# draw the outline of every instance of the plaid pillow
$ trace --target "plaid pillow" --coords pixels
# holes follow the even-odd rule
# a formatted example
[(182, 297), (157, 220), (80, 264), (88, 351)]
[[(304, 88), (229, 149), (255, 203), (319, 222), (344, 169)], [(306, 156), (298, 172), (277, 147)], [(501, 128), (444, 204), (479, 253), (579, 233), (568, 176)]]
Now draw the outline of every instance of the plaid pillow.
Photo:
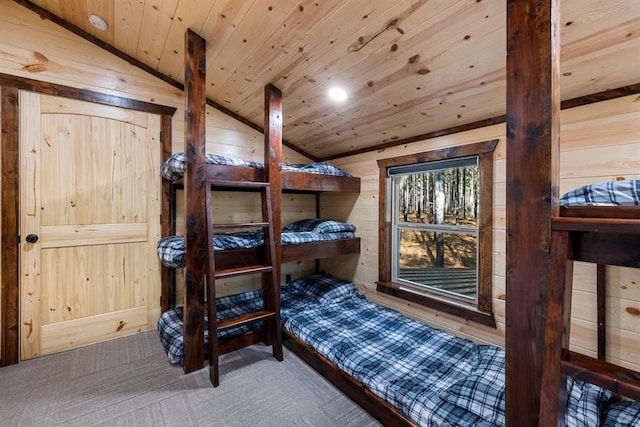
[(287, 225), (283, 228), (283, 232), (304, 232), (309, 231), (319, 233), (333, 233), (346, 231), (355, 232), (356, 228), (353, 224), (345, 223), (339, 221), (318, 219), (310, 218), (312, 219), (305, 219), (297, 221)]
[(326, 304), (337, 303), (357, 293), (357, 291), (353, 283), (321, 274), (317, 274), (298, 279), (290, 283), (291, 289), (316, 300), (321, 304)]
[(505, 385), (504, 381), (505, 361), (504, 350), (499, 347), (487, 345), (479, 345), (477, 349), (478, 363), (473, 372), (467, 377), (455, 383), (439, 396), (450, 403), (460, 407), (486, 420), (499, 425), (505, 425)]
[(612, 404), (605, 412), (603, 420), (603, 427), (631, 427), (640, 425), (640, 402), (623, 401)]

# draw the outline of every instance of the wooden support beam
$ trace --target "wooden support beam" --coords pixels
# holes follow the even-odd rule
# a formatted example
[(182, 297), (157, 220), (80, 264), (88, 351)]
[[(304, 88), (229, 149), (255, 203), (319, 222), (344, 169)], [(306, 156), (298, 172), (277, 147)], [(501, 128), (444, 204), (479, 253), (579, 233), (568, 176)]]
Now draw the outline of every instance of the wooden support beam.
[[(275, 318), (268, 321), (270, 325), (266, 328), (267, 334), (266, 342), (272, 345), (274, 357), (278, 360), (283, 360), (281, 331), (279, 326), (280, 318), (280, 297), (281, 267), (282, 251), (281, 247), (282, 211), (282, 175), (281, 171), (282, 155), (282, 125), (283, 121), (282, 98), (282, 91), (271, 84), (265, 86), (264, 115), (265, 179), (270, 183), (269, 202), (271, 207), (272, 233), (270, 237), (274, 242), (272, 255), (270, 252), (273, 271), (269, 280), (263, 278), (264, 309), (276, 312)], [(266, 206), (263, 201), (263, 217), (267, 216)]]
[(0, 295), (0, 367), (18, 363), (19, 359), (19, 279), (18, 275), (19, 227), (18, 217), (19, 213), (19, 151), (19, 117), (18, 88), (4, 86), (0, 88), (1, 132), (0, 136), (1, 148), (0, 156), (1, 162), (2, 179), (0, 203), (2, 214), (1, 229), (2, 233), (0, 265), (1, 284)]
[[(545, 327), (547, 319), (547, 299), (550, 293), (550, 276), (551, 218), (557, 211), (556, 203), (558, 190), (559, 124), (560, 101), (558, 84), (560, 51), (559, 34), (559, 0), (507, 0), (507, 102), (506, 223), (507, 233), (506, 254), (506, 425), (519, 427), (548, 425), (539, 420), (543, 372), (550, 367), (545, 365)], [(558, 338), (557, 366), (559, 371), (560, 343)]]
[(207, 189), (198, 175), (198, 166), (205, 163), (206, 147), (205, 131), (206, 127), (206, 106), (205, 89), (206, 67), (206, 41), (196, 33), (188, 29), (185, 34), (185, 153), (186, 159), (184, 180), (186, 201), (185, 272), (185, 282), (184, 341), (184, 372), (188, 373), (203, 368), (205, 355), (204, 346), (204, 297), (206, 274), (206, 252), (210, 241), (207, 235), (205, 203)]
[(596, 295), (597, 293), (597, 359), (605, 361), (606, 359), (606, 291), (606, 265), (598, 263), (597, 266), (597, 280), (596, 284), (597, 288)]
[[(162, 231), (162, 236), (170, 236), (176, 234), (175, 225), (175, 213), (176, 205), (174, 189), (170, 180), (162, 179), (162, 206), (161, 210), (162, 214), (161, 223)], [(175, 297), (176, 283), (176, 272), (174, 268), (169, 268), (163, 265), (161, 268), (162, 279), (161, 310), (163, 312), (176, 305)], [(161, 162), (165, 162), (172, 154), (171, 138), (172, 132), (171, 117), (164, 114), (161, 118), (161, 141), (162, 145)]]

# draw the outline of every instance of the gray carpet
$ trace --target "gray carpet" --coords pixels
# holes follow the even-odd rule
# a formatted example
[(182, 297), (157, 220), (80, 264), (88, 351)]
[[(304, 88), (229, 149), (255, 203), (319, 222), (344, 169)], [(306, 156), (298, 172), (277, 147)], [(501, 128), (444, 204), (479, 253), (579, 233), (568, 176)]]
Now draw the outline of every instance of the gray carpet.
[(251, 426), (375, 426), (379, 424), (290, 351), (285, 349), (284, 362), (277, 362), (272, 356), (270, 347), (256, 345), (221, 357), (221, 384), (216, 389), (210, 385), (207, 368), (185, 375), (181, 367), (170, 366), (156, 332), (152, 331), (35, 359), (0, 369), (0, 425), (5, 426)]

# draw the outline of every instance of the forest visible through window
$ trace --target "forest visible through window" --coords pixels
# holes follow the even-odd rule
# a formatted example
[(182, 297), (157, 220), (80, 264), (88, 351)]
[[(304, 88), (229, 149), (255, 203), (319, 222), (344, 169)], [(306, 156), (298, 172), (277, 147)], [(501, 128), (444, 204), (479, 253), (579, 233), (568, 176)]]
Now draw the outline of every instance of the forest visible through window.
[(478, 219), (479, 204), (478, 189), (479, 179), (477, 157), (457, 161), (449, 168), (446, 162), (414, 167), (414, 172), (392, 175), (395, 202), (393, 218), (396, 261), (393, 279), (421, 288), (427, 289), (468, 301), (477, 301)]

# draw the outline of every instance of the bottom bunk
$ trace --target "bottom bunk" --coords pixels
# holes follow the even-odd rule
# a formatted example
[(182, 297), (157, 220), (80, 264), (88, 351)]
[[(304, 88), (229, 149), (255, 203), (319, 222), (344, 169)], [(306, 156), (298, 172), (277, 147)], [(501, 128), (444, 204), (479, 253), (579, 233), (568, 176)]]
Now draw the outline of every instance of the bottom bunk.
[[(489, 345), (479, 345), (411, 319), (398, 312), (366, 300), (351, 283), (321, 275), (314, 275), (282, 288), (282, 306), (283, 332), (287, 346), (385, 425), (462, 426), (504, 426), (504, 349)], [(615, 400), (612, 393), (594, 385), (568, 377), (567, 385), (567, 401), (566, 422), (568, 426), (636, 426), (640, 421), (640, 403)], [(227, 310), (244, 310), (261, 305), (260, 291), (218, 299), (221, 316)], [(165, 326), (159, 324), (161, 337)], [(239, 334), (247, 331), (234, 331)]]
[[(297, 313), (321, 304), (338, 302), (345, 297), (357, 292), (352, 283), (322, 274), (308, 276), (294, 281), (290, 285), (281, 287), (281, 306), (280, 317), (282, 322)], [(184, 312), (182, 305), (165, 311), (158, 320), (158, 328), (160, 340), (164, 347), (171, 364), (182, 365), (184, 358), (183, 323)], [(216, 300), (217, 320), (222, 322), (248, 313), (263, 310), (263, 291), (259, 290), (221, 297)], [(224, 354), (225, 341), (244, 335), (250, 339), (252, 333), (260, 330), (262, 326), (260, 322), (219, 331), (218, 336)], [(204, 346), (208, 349), (208, 310), (205, 310)]]

